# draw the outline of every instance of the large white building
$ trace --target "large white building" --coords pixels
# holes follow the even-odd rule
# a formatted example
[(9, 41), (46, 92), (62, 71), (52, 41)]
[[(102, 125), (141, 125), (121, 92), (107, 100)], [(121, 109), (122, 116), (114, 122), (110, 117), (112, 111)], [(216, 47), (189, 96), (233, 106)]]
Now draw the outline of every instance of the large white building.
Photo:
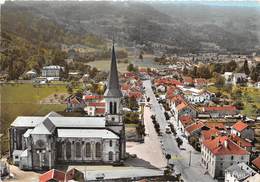
[[(236, 182), (247, 181), (247, 177), (248, 178), (252, 176), (254, 176), (258, 173), (255, 171), (250, 167), (247, 164), (243, 163), (238, 163), (240, 164), (235, 164), (229, 167), (225, 170), (225, 182)], [(260, 182), (260, 177), (259, 180)]]
[(226, 136), (219, 136), (214, 139), (211, 139), (203, 141), (202, 144), (201, 148), (202, 160), (201, 159), (202, 164), (208, 172), (213, 178), (224, 178), (224, 173), (225, 169), (226, 169), (234, 164), (242, 163), (243, 162), (247, 164), (249, 163), (249, 159), (250, 153), (236, 144)]
[(61, 164), (73, 164), (96, 163), (101, 164), (106, 163), (113, 164), (120, 163), (125, 157), (125, 129), (122, 117), (122, 108), (121, 103), (122, 95), (119, 84), (115, 51), (113, 45), (111, 67), (107, 89), (104, 95), (105, 99), (105, 117), (64, 117), (54, 112), (52, 112), (45, 116), (35, 117), (30, 116), (26, 117), (21, 116), (16, 118), (14, 122), (11, 125), (10, 132), (10, 153), (14, 163), (23, 169), (35, 170), (50, 169)]

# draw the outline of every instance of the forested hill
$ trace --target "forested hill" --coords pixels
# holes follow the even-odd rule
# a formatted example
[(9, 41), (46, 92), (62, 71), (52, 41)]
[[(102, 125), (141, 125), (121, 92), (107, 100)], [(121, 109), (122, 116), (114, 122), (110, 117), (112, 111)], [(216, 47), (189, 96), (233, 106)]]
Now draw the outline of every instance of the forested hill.
[(62, 43), (69, 44), (85, 44), (93, 47), (105, 44), (105, 41), (88, 32), (84, 32), (81, 34), (65, 29), (63, 25), (58, 23), (56, 20), (41, 13), (41, 6), (35, 6), (37, 4), (13, 2), (8, 2), (1, 6), (1, 47), (0, 70), (1, 72), (6, 71), (11, 79), (17, 79), (26, 71), (33, 69), (39, 72), (43, 65), (56, 64), (63, 65), (65, 64), (64, 60), (67, 56), (65, 53), (61, 52), (60, 47)]
[[(106, 41), (115, 37), (117, 43), (122, 46), (131, 46), (137, 43), (146, 45), (147, 50), (153, 51), (154, 49), (164, 47), (170, 53), (186, 52), (213, 51), (221, 50), (239, 53), (248, 53), (259, 50), (260, 24), (258, 17), (259, 13), (257, 10), (248, 8), (243, 9), (221, 8), (210, 7), (205, 5), (195, 5), (189, 4), (183, 5), (156, 3), (120, 2), (58, 2), (53, 1), (43, 2), (18, 1), (14, 2), (10, 1), (1, 6), (1, 28), (2, 32), (1, 37), (2, 50), (1, 59), (1, 71), (8, 69), (17, 70), (13, 73), (21, 73), (31, 68), (38, 70), (44, 65), (49, 64), (63, 64), (65, 55), (59, 49), (60, 44), (74, 44), (78, 43), (95, 48), (101, 46), (106, 46)], [(18, 74), (12, 76), (17, 79)]]

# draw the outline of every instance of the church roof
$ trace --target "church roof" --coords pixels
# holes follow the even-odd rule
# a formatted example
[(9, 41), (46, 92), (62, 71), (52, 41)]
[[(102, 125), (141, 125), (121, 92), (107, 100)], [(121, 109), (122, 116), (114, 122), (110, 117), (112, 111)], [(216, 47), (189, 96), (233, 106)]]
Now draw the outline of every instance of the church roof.
[(123, 96), (121, 91), (120, 88), (119, 82), (118, 75), (117, 65), (115, 52), (114, 48), (114, 44), (113, 43), (112, 52), (112, 56), (110, 68), (110, 72), (108, 82), (107, 88), (104, 95), (106, 97), (121, 97)]
[(37, 128), (37, 130), (31, 132), (35, 133), (44, 132), (48, 133), (53, 131), (54, 127), (59, 128), (75, 128), (79, 127), (84, 128), (105, 128), (105, 118), (103, 117), (50, 117), (44, 116), (40, 117), (26, 116), (20, 116), (15, 119), (15, 120), (11, 125), (11, 126), (16, 127), (35, 127), (34, 130)]
[(117, 135), (110, 131), (106, 129), (58, 129), (58, 137), (67, 138), (100, 138), (115, 139), (119, 139), (119, 137)]

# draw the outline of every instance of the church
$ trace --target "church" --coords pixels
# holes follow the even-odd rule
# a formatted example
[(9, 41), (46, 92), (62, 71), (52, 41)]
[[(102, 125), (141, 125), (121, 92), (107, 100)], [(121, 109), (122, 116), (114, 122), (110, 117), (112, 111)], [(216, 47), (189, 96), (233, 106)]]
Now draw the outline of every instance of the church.
[(64, 117), (54, 112), (52, 112), (45, 116), (41, 116), (37, 117), (33, 116), (20, 116), (16, 118), (9, 129), (10, 141), (10, 156), (12, 159), (14, 164), (18, 165), (21, 169), (30, 170), (40, 170), (51, 169), (58, 165), (83, 164), (120, 164), (125, 158), (125, 126), (122, 117), (122, 95), (119, 83), (117, 65), (114, 44), (112, 50), (112, 56), (107, 88), (104, 95), (106, 104), (106, 109), (105, 117)]

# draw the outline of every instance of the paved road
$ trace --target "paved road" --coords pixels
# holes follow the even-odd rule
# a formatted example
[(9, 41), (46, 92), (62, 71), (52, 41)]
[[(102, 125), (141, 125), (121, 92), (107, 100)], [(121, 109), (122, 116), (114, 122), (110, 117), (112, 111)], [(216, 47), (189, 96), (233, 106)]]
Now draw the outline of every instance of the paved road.
[[(165, 127), (168, 125), (166, 120), (165, 119), (164, 112), (162, 106), (158, 103), (154, 94), (151, 88), (151, 84), (150, 80), (147, 80), (143, 82), (146, 89), (146, 96), (151, 98), (150, 99), (150, 103), (152, 104), (151, 113), (152, 111), (155, 115), (156, 113), (156, 118), (158, 122), (160, 125), (161, 131), (163, 132), (163, 136), (161, 137), (162, 149), (164, 150), (165, 154), (172, 154), (172, 158), (169, 163), (173, 163), (175, 165), (174, 169), (177, 173), (181, 173), (183, 179), (188, 182), (213, 182), (214, 180), (208, 175), (204, 175), (205, 171), (201, 165), (200, 164), (201, 154), (193, 149), (185, 140), (183, 146), (182, 145), (180, 150), (177, 146), (177, 144), (175, 138), (172, 134), (166, 134), (165, 131)], [(191, 164), (189, 167), (189, 161), (191, 155)]]

